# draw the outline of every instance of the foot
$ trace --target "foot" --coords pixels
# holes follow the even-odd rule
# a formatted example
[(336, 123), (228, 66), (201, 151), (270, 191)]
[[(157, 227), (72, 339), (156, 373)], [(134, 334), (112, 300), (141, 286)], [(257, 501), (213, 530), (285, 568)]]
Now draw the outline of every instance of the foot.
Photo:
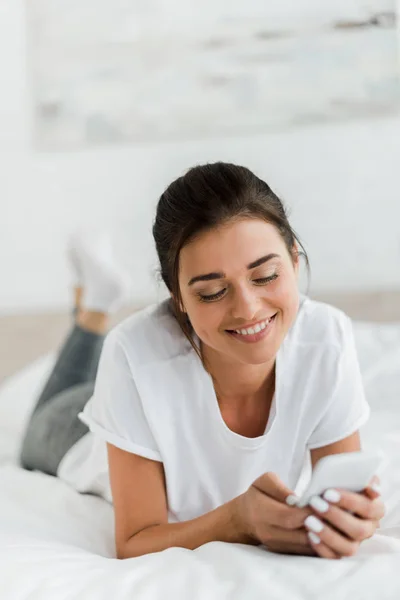
[(110, 237), (106, 234), (80, 233), (72, 236), (69, 251), (69, 255), (76, 274), (79, 278), (80, 284), (83, 288), (82, 309), (86, 311), (111, 314), (116, 311), (125, 303), (131, 299), (132, 285), (129, 273), (118, 264), (114, 254)]

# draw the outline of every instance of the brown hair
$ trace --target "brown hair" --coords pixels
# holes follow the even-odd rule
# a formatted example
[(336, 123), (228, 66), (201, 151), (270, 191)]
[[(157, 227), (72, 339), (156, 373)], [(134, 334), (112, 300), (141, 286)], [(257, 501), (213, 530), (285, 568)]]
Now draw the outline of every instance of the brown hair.
[(289, 253), (294, 261), (294, 245), (296, 241), (302, 250), (298, 255), (304, 256), (309, 274), (310, 270), (308, 257), (301, 242), (289, 223), (285, 209), (281, 201), (266, 183), (245, 167), (227, 163), (219, 162), (193, 167), (184, 175), (172, 182), (160, 197), (153, 226), (153, 235), (160, 264), (159, 275), (173, 296), (170, 301), (170, 307), (182, 330), (201, 360), (201, 352), (193, 340), (193, 328), (187, 315), (179, 308), (183, 305), (179, 285), (179, 258), (181, 249), (201, 233), (222, 225), (234, 219), (245, 218), (255, 218), (262, 219), (275, 226), (284, 241)]

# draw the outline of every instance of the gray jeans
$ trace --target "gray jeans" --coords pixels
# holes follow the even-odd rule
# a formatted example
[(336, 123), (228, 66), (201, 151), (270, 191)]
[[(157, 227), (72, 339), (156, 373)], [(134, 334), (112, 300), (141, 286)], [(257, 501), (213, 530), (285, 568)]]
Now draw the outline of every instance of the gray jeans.
[(56, 476), (58, 467), (66, 452), (84, 435), (88, 432), (87, 426), (78, 419), (77, 415), (83, 408), (92, 395), (100, 356), (104, 340), (104, 336), (87, 331), (75, 324), (71, 332), (61, 349), (54, 368), (45, 385), (32, 413), (22, 441), (20, 453), (20, 465), (24, 468), (30, 470), (38, 470), (48, 474)]

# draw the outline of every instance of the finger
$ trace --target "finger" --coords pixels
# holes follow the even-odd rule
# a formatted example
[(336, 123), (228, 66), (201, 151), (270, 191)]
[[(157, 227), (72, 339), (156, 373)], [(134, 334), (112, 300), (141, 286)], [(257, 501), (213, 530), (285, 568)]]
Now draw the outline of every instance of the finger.
[(381, 492), (376, 489), (375, 487), (371, 488), (372, 487), (368, 487), (364, 489), (362, 493), (368, 498), (372, 500), (373, 500), (380, 497), (381, 493)]
[(376, 486), (380, 487), (380, 478), (376, 475), (374, 475), (369, 483), (367, 487), (371, 487)]
[(253, 484), (259, 491), (280, 502), (285, 502), (288, 496), (294, 496), (294, 492), (287, 487), (279, 478), (275, 473), (269, 472), (260, 476)]
[(311, 546), (306, 530), (304, 527), (300, 530), (292, 531), (287, 531), (273, 526), (270, 530), (270, 539), (265, 540), (263, 543), (268, 549), (274, 552), (289, 554), (293, 554), (315, 556), (316, 552)]
[[(259, 514), (268, 514), (268, 518), (265, 523), (266, 526), (270, 527), (272, 523), (280, 529), (290, 532), (303, 528), (304, 520), (313, 513), (312, 509), (308, 507), (303, 508), (291, 507), (268, 496), (256, 489), (259, 499)], [(290, 534), (288, 538), (290, 540)]]
[(357, 551), (359, 544), (357, 541), (350, 540), (338, 532), (331, 528), (328, 524), (324, 523), (315, 516), (312, 516), (307, 518), (304, 524), (309, 531), (316, 534), (320, 538), (321, 542), (327, 546), (339, 556), (353, 556)]
[(271, 538), (278, 541), (281, 544), (287, 546), (291, 545), (300, 547), (304, 548), (310, 545), (309, 544), (308, 531), (303, 527), (300, 529), (292, 531), (287, 530), (276, 527), (270, 527), (271, 534)]
[(263, 498), (268, 500), (268, 506), (265, 507), (269, 512), (272, 521), (282, 528), (292, 530), (303, 526), (304, 521), (312, 512), (308, 507), (300, 508), (288, 505), (284, 502), (288, 496), (293, 496), (293, 491), (286, 487), (275, 473), (265, 473), (253, 483), (253, 487), (260, 493)]
[(277, 553), (284, 554), (296, 555), (309, 556), (318, 556), (317, 552), (314, 549), (310, 543), (308, 546), (288, 545), (282, 545), (278, 544), (273, 547), (271, 546), (267, 549)]
[(310, 545), (317, 555), (323, 558), (336, 559), (342, 558), (324, 543), (323, 543), (318, 535), (312, 532), (308, 532), (309, 541)]
[(384, 517), (385, 511), (384, 502), (378, 497), (373, 500), (360, 493), (355, 493), (342, 490), (328, 490), (323, 494), (323, 498), (332, 504), (333, 503), (343, 509), (351, 512), (365, 519), (375, 520), (377, 521)]
[(368, 485), (363, 492), (368, 498), (373, 499), (377, 498), (377, 497), (381, 496), (381, 489), (379, 476), (374, 475)]
[(330, 505), (322, 500), (318, 496), (311, 499), (310, 504), (318, 515), (322, 518), (322, 520), (332, 525), (338, 530), (345, 534), (351, 539), (357, 541), (361, 541), (370, 537), (375, 533), (377, 522), (373, 520), (363, 519), (351, 514), (348, 512), (337, 506)]

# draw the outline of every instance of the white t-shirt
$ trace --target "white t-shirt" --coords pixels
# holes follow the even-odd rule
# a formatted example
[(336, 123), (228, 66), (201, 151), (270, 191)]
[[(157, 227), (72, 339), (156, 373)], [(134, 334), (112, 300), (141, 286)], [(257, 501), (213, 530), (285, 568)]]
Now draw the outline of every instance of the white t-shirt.
[(69, 450), (60, 465), (57, 475), (80, 491), (98, 494), (112, 503), (107, 460), (106, 441), (124, 450), (164, 463), (170, 522), (183, 521), (200, 516), (244, 492), (258, 476), (269, 471), (275, 472), (288, 487), (295, 488), (310, 450), (343, 439), (359, 429), (369, 416), (369, 408), (365, 398), (350, 320), (341, 310), (302, 295), (298, 313), (276, 356), (276, 384), (270, 417), (264, 435), (254, 438), (248, 438), (229, 430), (221, 415), (212, 380), (172, 314), (167, 300), (152, 305), (129, 317), (107, 335), (101, 356), (94, 393), (79, 417), (91, 430)]

